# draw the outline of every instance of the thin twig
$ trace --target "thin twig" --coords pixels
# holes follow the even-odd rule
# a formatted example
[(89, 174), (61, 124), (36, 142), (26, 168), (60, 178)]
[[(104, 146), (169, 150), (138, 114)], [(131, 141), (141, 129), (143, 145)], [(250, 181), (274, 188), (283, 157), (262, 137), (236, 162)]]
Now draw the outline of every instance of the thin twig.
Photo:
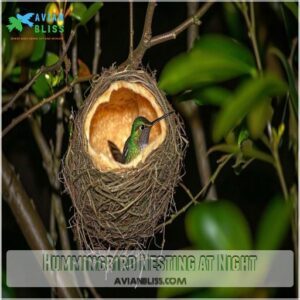
[(254, 52), (255, 57), (258, 69), (261, 73), (262, 69), (262, 65), (258, 48), (256, 34), (255, 16), (254, 7), (254, 3), (250, 1), (249, 7), (250, 5), (250, 16), (249, 18), (247, 3), (242, 3), (242, 5), (238, 5), (238, 7), (241, 11), (244, 17), (248, 30), (249, 37), (251, 41)]
[(130, 0), (129, 3), (129, 55), (131, 63), (132, 63), (133, 58), (134, 36), (134, 32), (133, 9), (133, 4), (132, 0)]
[(71, 30), (66, 46), (62, 54), (59, 58), (59, 59), (56, 63), (52, 65), (47, 67), (45, 66), (41, 66), (41, 67), (36, 73), (32, 79), (22, 88), (15, 94), (12, 98), (2, 109), (2, 113), (4, 112), (13, 105), (16, 100), (32, 86), (39, 76), (48, 73), (55, 71), (60, 68), (63, 62), (69, 48), (77, 30), (77, 26), (75, 26), (73, 30)]
[(63, 250), (70, 250), (70, 244), (67, 231), (67, 227), (62, 207), (61, 198), (56, 194), (60, 187), (60, 183), (58, 175), (60, 164), (61, 149), (63, 134), (64, 130), (63, 129), (62, 119), (63, 105), (64, 101), (62, 100), (63, 96), (60, 96), (60, 99), (58, 100), (57, 113), (56, 145), (55, 150), (55, 155), (52, 155), (49, 147), (42, 132), (39, 124), (37, 120), (32, 117), (29, 119), (33, 134), (36, 141), (42, 157), (43, 161), (43, 165), (46, 171), (51, 185), (54, 190), (51, 196), (51, 205), (50, 220), (51, 236), (54, 236), (54, 244), (55, 244), (57, 237), (52, 215), (54, 215), (57, 221), (61, 243)]
[(54, 203), (51, 198), (50, 218), (49, 225), (49, 229), (52, 241), (52, 245), (55, 249), (57, 242), (57, 234), (55, 218)]
[(54, 211), (56, 219), (58, 226), (61, 244), (63, 249), (67, 250), (71, 249), (68, 235), (67, 226), (63, 209), (61, 197), (55, 193), (60, 189), (60, 182), (58, 176), (59, 171), (60, 167), (60, 163), (62, 148), (62, 143), (64, 134), (63, 117), (64, 102), (65, 98), (64, 95), (59, 97), (57, 107), (57, 113), (56, 134), (55, 155), (53, 156), (52, 167), (53, 173), (48, 175), (48, 177), (52, 176), (54, 179), (54, 186), (56, 190), (52, 195), (51, 200), (53, 203)]
[(170, 31), (166, 33), (155, 36), (151, 39), (150, 43), (150, 47), (154, 46), (161, 43), (174, 39), (182, 32), (188, 28), (189, 26), (194, 25), (192, 24), (199, 25), (200, 23), (200, 19), (208, 10), (214, 3), (213, 1), (209, 1), (202, 5), (200, 9), (192, 16), (190, 17), (185, 21)]
[(52, 161), (52, 157), (50, 149), (47, 142), (46, 141), (43, 134), (42, 134), (40, 126), (35, 118), (31, 117), (30, 116), (29, 120), (32, 132), (39, 149), (42, 156), (44, 167), (46, 170), (47, 168), (50, 173)]
[(187, 194), (191, 200), (190, 202), (189, 202), (178, 211), (172, 215), (170, 217), (167, 221), (159, 225), (156, 229), (158, 230), (167, 225), (171, 224), (177, 217), (181, 215), (193, 204), (197, 204), (200, 200), (205, 198), (210, 187), (215, 181), (220, 172), (227, 163), (233, 156), (233, 154), (228, 154), (224, 160), (220, 163), (207, 184), (200, 190), (196, 196), (192, 196), (192, 195), (188, 188), (181, 184), (181, 186), (187, 193)]
[(12, 129), (18, 124), (28, 117), (34, 112), (40, 108), (41, 107), (48, 103), (50, 103), (55, 100), (60, 96), (68, 92), (72, 92), (73, 86), (77, 83), (84, 82), (89, 80), (93, 77), (91, 76), (86, 76), (88, 77), (83, 77), (75, 79), (69, 84), (64, 87), (60, 90), (51, 96), (45, 99), (29, 109), (11, 121), (11, 122), (7, 127), (6, 126), (2, 132), (2, 137), (3, 137)]
[[(274, 145), (273, 148), (272, 152), (274, 159), (274, 166), (277, 172), (277, 175), (279, 179), (282, 190), (284, 197), (285, 202), (291, 201), (288, 190), (283, 171), (282, 166), (279, 155), (278, 149), (278, 145)], [(292, 237), (295, 254), (296, 259), (295, 261), (296, 267), (298, 270), (298, 241), (297, 236), (298, 238), (297, 230), (297, 226), (298, 222), (297, 213), (298, 209), (293, 204), (294, 212), (292, 219), (291, 217)]]
[[(72, 52), (72, 74), (75, 79), (78, 75), (78, 56), (77, 39), (77, 35), (76, 35), (73, 43)], [(76, 104), (76, 105), (78, 109), (81, 105), (83, 101), (81, 87), (79, 83), (74, 85), (74, 97)]]
[(197, 202), (189, 189), (189, 188), (186, 187), (183, 183), (179, 183), (179, 184), (184, 191), (185, 191), (192, 201), (193, 202), (195, 203), (193, 204), (197, 204)]
[(199, 25), (200, 23), (200, 19), (207, 11), (212, 5), (215, 1), (209, 1), (202, 5), (200, 9), (196, 13), (196, 14), (192, 16), (172, 30), (166, 33), (162, 34), (152, 37), (152, 21), (155, 7), (156, 3), (152, 2), (151, 1), (148, 5), (147, 11), (145, 19), (144, 28), (142, 37), (137, 47), (133, 52), (133, 59), (132, 64), (129, 58), (124, 62), (120, 66), (121, 69), (127, 66), (131, 63), (132, 67), (137, 68), (141, 62), (144, 55), (147, 50), (148, 49), (158, 44), (174, 39), (182, 32), (187, 29), (190, 25), (194, 24)]
[(94, 54), (92, 71), (93, 74), (97, 74), (98, 72), (99, 61), (101, 53), (101, 36), (100, 17), (100, 12), (97, 12), (96, 16), (95, 17), (95, 35)]
[(156, 2), (151, 0), (148, 4), (144, 24), (142, 36), (138, 45), (136, 49), (131, 53), (132, 57), (129, 56), (125, 62), (121, 64), (120, 68), (125, 67), (129, 65), (135, 68), (139, 65), (143, 57), (145, 52), (149, 46), (150, 41), (152, 36), (152, 22), (155, 9), (156, 5)]
[(150, 1), (147, 8), (144, 25), (142, 37), (140, 41), (138, 46), (132, 54), (132, 64), (136, 65), (140, 63), (144, 54), (146, 50), (146, 49), (150, 47), (150, 42), (152, 35), (152, 25), (153, 17), (156, 6), (157, 5), (155, 1)]
[(282, 167), (280, 160), (278, 150), (276, 145), (276, 149), (273, 149), (274, 166), (277, 172), (280, 183), (284, 197), (284, 198), (287, 202), (289, 198), (289, 195), (283, 172)]
[(65, 100), (65, 96), (63, 95), (59, 97), (57, 103), (57, 111), (56, 130), (56, 138), (55, 155), (58, 159), (61, 155), (62, 147), (62, 142), (64, 133), (63, 116), (64, 104)]
[(297, 50), (298, 39), (297, 37), (293, 39), (292, 42), (290, 54), (288, 58), (288, 62), (289, 62), (291, 68), (293, 69), (293, 59), (295, 52), (296, 48)]
[(67, 224), (66, 222), (61, 199), (54, 191), (52, 194), (51, 201), (53, 204), (55, 217), (58, 225), (59, 234), (62, 248), (64, 250), (69, 250), (71, 249), (69, 239), (67, 228)]
[(152, 24), (154, 12), (157, 4), (156, 5), (156, 1), (152, 1), (154, 0), (150, 1), (148, 5), (146, 14), (145, 19), (143, 31), (142, 37), (140, 43), (147, 43), (151, 39), (152, 35)]
[[(189, 51), (193, 46), (194, 42), (197, 39), (199, 32), (198, 28), (199, 29), (198, 25), (194, 24), (193, 24), (187, 28), (187, 47)], [(197, 11), (199, 7), (199, 3), (197, 2), (187, 2), (187, 16), (188, 18), (196, 14)]]
[[(200, 179), (202, 186), (205, 186), (209, 180), (211, 176), (211, 171), (210, 166), (209, 159), (207, 155), (207, 149), (204, 129), (198, 111), (198, 106), (194, 102), (190, 101), (186, 101), (184, 102), (178, 103), (178, 109), (186, 119), (191, 129), (193, 139), (196, 158)], [(187, 35), (187, 47), (189, 51), (192, 47), (194, 42), (198, 35), (198, 26), (192, 25), (188, 28)], [(195, 15), (198, 7), (198, 2), (187, 2), (188, 10), (188, 17)], [(208, 200), (217, 200), (217, 195), (216, 190), (214, 185), (212, 185), (208, 193)]]

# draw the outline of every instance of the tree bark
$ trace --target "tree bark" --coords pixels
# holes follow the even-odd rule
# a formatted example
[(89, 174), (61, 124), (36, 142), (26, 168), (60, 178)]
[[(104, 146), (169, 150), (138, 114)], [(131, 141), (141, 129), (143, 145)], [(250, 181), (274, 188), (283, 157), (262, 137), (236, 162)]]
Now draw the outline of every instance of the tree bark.
[[(29, 246), (33, 250), (54, 250), (48, 239), (48, 234), (32, 202), (26, 193), (22, 185), (13, 168), (4, 155), (2, 155), (2, 179), (3, 197), (9, 205), (22, 232)], [(58, 296), (66, 298), (79, 298), (80, 296), (75, 288), (63, 287), (57, 289)]]

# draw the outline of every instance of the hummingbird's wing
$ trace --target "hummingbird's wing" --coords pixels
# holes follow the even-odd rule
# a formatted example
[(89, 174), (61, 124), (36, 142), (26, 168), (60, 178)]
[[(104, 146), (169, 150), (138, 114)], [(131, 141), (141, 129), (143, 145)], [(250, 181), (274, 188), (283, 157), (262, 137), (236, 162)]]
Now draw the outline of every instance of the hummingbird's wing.
[(117, 146), (111, 141), (108, 140), (108, 145), (110, 149), (111, 153), (113, 157), (117, 162), (124, 163), (123, 156), (121, 152)]
[(123, 151), (122, 158), (123, 163), (125, 163), (128, 153), (129, 149), (129, 144), (130, 136), (126, 141), (124, 145)]

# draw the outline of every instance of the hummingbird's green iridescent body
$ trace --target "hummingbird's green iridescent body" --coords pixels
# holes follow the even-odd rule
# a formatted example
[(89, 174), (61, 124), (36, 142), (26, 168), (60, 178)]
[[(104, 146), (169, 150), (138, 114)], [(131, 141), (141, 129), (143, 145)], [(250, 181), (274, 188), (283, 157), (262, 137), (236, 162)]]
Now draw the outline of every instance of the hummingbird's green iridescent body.
[(122, 154), (114, 143), (110, 141), (108, 141), (109, 146), (113, 156), (116, 160), (122, 163), (126, 164), (130, 162), (139, 155), (144, 148), (148, 145), (149, 141), (149, 137), (152, 126), (161, 120), (165, 118), (175, 112), (173, 111), (162, 116), (151, 122), (147, 119), (145, 117), (139, 116), (133, 122), (130, 135), (126, 141), (124, 147)]

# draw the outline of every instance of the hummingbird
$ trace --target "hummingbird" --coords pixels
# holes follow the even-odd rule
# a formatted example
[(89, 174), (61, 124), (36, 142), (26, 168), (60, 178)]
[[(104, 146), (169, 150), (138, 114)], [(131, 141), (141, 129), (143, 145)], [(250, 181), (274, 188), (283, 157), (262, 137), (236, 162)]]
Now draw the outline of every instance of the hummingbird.
[(171, 111), (158, 118), (151, 122), (146, 118), (142, 116), (136, 117), (132, 125), (131, 129), (131, 133), (125, 143), (122, 154), (116, 145), (112, 141), (108, 141), (108, 144), (113, 157), (117, 161), (121, 163), (126, 164), (130, 162), (139, 155), (144, 148), (148, 145), (149, 141), (149, 137), (152, 126), (156, 124), (156, 123), (174, 113), (174, 111)]

